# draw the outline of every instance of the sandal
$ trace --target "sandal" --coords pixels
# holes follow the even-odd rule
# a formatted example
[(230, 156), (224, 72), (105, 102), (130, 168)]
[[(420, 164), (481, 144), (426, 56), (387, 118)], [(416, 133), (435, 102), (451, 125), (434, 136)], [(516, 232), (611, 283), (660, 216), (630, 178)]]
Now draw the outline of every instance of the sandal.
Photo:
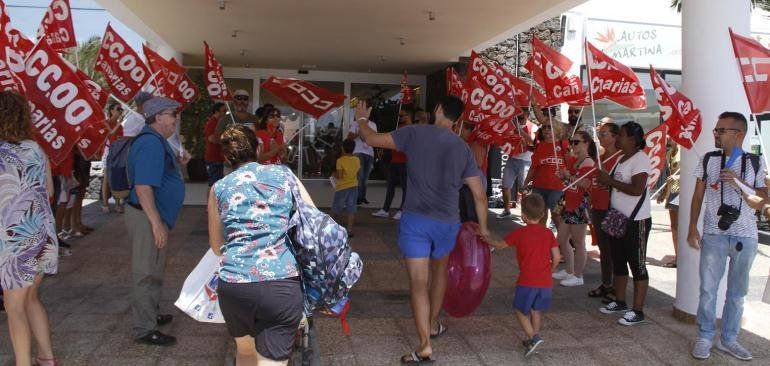
[(38, 357), (36, 357), (34, 363), (33, 361), (33, 366), (49, 366), (47, 365), (54, 366), (59, 366), (58, 362), (55, 358), (51, 359), (46, 359)]
[(443, 323), (439, 322), (439, 325), (438, 330), (436, 334), (430, 334), (430, 338), (433, 339), (437, 338), (444, 334), (448, 329)]
[(677, 268), (677, 265), (676, 260), (672, 260), (674, 261), (664, 263), (662, 266), (662, 267), (667, 268)]
[(603, 297), (611, 293), (612, 292), (612, 288), (611, 287), (607, 287), (602, 284), (603, 285), (601, 285), (595, 289), (588, 292), (588, 296), (594, 298), (599, 297)]
[(419, 356), (415, 350), (412, 354), (404, 355), (401, 359), (401, 364), (416, 364), (418, 365), (423, 364), (432, 364), (435, 360), (430, 357), (432, 356)]

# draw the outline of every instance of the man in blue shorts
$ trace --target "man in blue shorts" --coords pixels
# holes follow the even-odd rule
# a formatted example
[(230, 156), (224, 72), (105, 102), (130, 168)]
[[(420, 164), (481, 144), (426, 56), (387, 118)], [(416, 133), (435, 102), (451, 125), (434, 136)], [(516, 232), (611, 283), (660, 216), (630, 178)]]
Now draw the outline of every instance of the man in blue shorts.
[(378, 133), (367, 126), (371, 110), (363, 101), (356, 107), (356, 120), (360, 129), (360, 134), (370, 146), (398, 150), (407, 155), (407, 180), (410, 191), (401, 217), (399, 233), (399, 246), (405, 258), (410, 281), (411, 303), (420, 343), (415, 351), (401, 358), (401, 362), (405, 364), (431, 360), (433, 352), (430, 340), (444, 333), (447, 328), (438, 320), (446, 288), (448, 256), (454, 247), (460, 227), (459, 206), (459, 191), (463, 184), (468, 185), (472, 192), (479, 224), (479, 234), (487, 237), (487, 201), (479, 170), (469, 147), (461, 138), (452, 132), (451, 128), (458, 122), (463, 111), (463, 103), (456, 97), (448, 96), (441, 99), (435, 109), (435, 123), (406, 126), (389, 133)]

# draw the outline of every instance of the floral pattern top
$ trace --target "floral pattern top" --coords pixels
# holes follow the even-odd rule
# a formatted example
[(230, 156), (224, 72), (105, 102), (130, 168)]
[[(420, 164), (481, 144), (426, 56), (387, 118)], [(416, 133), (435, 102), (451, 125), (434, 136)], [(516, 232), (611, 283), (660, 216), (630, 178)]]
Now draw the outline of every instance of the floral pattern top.
[(261, 165), (257, 163), (250, 163), (242, 166), (215, 183), (212, 190), (216, 198), (225, 237), (225, 243), (221, 249), (223, 256), (219, 276), (221, 280), (230, 283), (248, 283), (282, 279), (300, 276), (297, 264), (289, 243), (288, 226), (294, 205), (294, 200), (288, 183), (290, 179), (295, 179), (292, 172), (282, 165)]
[(34, 141), (26, 140), (16, 143), (0, 140), (0, 286), (4, 289), (17, 289), (31, 286), (36, 276), (42, 273), (53, 274), (57, 272), (58, 260), (58, 242), (56, 237), (54, 220), (46, 188), (46, 172), (47, 160), (42, 150)]

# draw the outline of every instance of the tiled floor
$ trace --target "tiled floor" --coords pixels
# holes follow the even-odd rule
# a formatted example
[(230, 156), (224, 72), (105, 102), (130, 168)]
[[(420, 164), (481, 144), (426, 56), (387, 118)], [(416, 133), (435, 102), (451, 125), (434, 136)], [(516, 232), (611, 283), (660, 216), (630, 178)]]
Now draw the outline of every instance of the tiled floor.
[[(117, 214), (102, 215), (95, 204), (86, 208), (87, 223), (99, 228), (87, 237), (72, 241), (74, 255), (61, 259), (59, 275), (45, 279), (42, 295), (50, 314), (55, 352), (64, 365), (224, 365), (233, 347), (224, 326), (197, 323), (174, 308), (173, 304), (185, 278), (207, 249), (206, 221), (203, 207), (185, 207), (177, 226), (170, 235), (170, 250), (161, 309), (175, 314), (175, 320), (161, 330), (178, 337), (178, 345), (166, 349), (139, 345), (131, 341), (128, 302), (130, 291), (130, 247), (121, 216)], [(696, 362), (688, 356), (695, 326), (676, 322), (671, 316), (671, 282), (676, 270), (651, 266), (651, 287), (646, 312), (649, 322), (630, 328), (616, 325), (616, 317), (598, 313), (599, 302), (585, 297), (585, 292), (598, 281), (598, 264), (591, 259), (585, 276), (587, 285), (576, 288), (555, 288), (553, 307), (545, 316), (542, 333), (545, 343), (537, 354), (524, 361), (520, 344), (523, 336), (510, 311), (515, 277), (517, 269), (513, 251), (501, 251), (492, 254), (492, 281), (484, 301), (473, 315), (459, 319), (446, 317), (448, 333), (435, 341), (434, 350), (439, 365), (511, 365), (515, 364), (584, 365), (637, 365), (736, 364), (741, 363), (716, 351), (708, 362)], [(370, 217), (371, 209), (362, 209), (352, 246), (365, 260), (364, 274), (353, 292), (350, 316), (351, 338), (343, 335), (337, 319), (317, 318), (323, 365), (396, 365), (401, 355), (409, 352), (416, 342), (409, 304), (407, 277), (396, 246), (396, 221)], [(770, 340), (745, 329), (741, 338), (755, 356), (754, 364), (770, 364)], [(5, 316), (0, 316), (0, 365), (12, 364), (12, 354)], [(656, 230), (651, 239), (651, 262), (656, 262), (670, 246), (666, 231)], [(491, 219), (494, 231), (502, 233), (514, 227), (513, 221)], [(768, 324), (765, 316), (755, 317), (746, 327), (753, 330)], [(759, 261), (766, 267), (768, 261), (766, 252)], [(766, 307), (758, 306), (759, 311), (769, 315)], [(762, 282), (763, 278), (753, 278), (751, 282)]]

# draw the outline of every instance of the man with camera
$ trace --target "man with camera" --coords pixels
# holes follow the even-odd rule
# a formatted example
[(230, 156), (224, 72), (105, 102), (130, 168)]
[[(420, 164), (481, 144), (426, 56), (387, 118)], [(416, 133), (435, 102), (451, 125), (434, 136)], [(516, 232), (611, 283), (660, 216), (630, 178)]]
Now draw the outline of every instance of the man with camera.
[[(720, 115), (714, 130), (715, 146), (722, 150), (707, 153), (695, 169), (696, 184), (692, 199), (689, 229), (687, 240), (690, 246), (700, 250), (700, 295), (697, 313), (698, 336), (691, 353), (695, 359), (709, 359), (713, 339), (716, 333), (716, 304), (718, 287), (726, 268), (726, 263), (729, 258), (726, 299), (723, 311), (720, 337), (716, 343), (716, 348), (741, 360), (750, 360), (753, 356), (737, 341), (743, 310), (743, 302), (748, 290), (750, 269), (757, 251), (757, 236), (756, 210), (761, 208), (767, 197), (765, 178), (765, 165), (759, 156), (743, 152), (741, 148), (747, 129), (747, 120), (741, 113), (725, 112)], [(704, 199), (706, 203), (703, 222), (703, 236), (698, 232), (697, 223)]]

